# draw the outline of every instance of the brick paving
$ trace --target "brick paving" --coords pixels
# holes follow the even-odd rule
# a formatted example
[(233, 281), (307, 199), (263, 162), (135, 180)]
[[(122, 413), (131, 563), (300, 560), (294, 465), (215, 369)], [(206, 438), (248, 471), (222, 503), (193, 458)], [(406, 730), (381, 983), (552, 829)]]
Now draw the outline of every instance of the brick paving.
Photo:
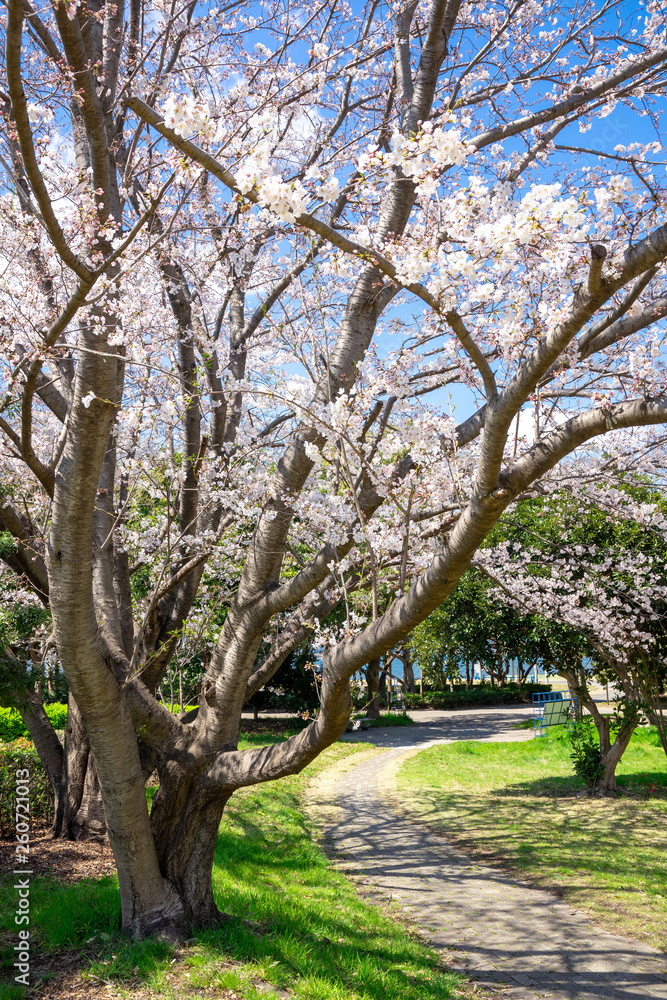
[(405, 752), (411, 735), (404, 731), (404, 746), (386, 750), (327, 782), (320, 785), (319, 798), (338, 804), (337, 817), (327, 835), (346, 870), (363, 874), (377, 897), (389, 898), (429, 933), (430, 944), (443, 951), (446, 964), (514, 1000), (552, 999), (563, 1000), (667, 1000), (667, 956), (645, 945), (596, 929), (585, 916), (545, 891), (537, 890), (499, 871), (473, 862), (439, 836), (395, 814), (383, 800), (383, 772)]

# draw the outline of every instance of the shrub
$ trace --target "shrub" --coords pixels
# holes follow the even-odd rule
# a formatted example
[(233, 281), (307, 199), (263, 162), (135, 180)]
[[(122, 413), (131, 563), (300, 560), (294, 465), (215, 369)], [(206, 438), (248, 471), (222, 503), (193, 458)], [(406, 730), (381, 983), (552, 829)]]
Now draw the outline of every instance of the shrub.
[(476, 686), (470, 689), (460, 686), (453, 691), (437, 691), (405, 695), (405, 704), (408, 709), (422, 708), (447, 709), (499, 704), (531, 703), (533, 692), (547, 692), (553, 690), (550, 684), (519, 684), (511, 682), (501, 687), (492, 687), (486, 684)]
[(371, 728), (378, 727), (395, 727), (410, 726), (415, 724), (414, 720), (407, 715), (387, 713), (382, 713), (379, 719), (375, 719), (371, 724)]
[[(13, 708), (0, 708), (0, 741), (6, 742), (13, 741), (19, 738), (30, 736), (22, 720), (19, 712)], [(64, 730), (67, 718), (67, 705), (56, 702), (44, 705), (46, 713), (56, 730)]]
[(0, 707), (0, 740), (5, 742), (12, 741), (27, 735), (27, 731), (24, 725), (20, 715), (16, 709)]
[(6, 836), (14, 832), (15, 822), (15, 804), (16, 770), (27, 768), (30, 772), (30, 809), (31, 825), (36, 822), (51, 822), (53, 815), (53, 795), (50, 783), (31, 740), (22, 737), (10, 742), (0, 743), (0, 834)]
[(570, 736), (572, 751), (570, 758), (573, 762), (575, 772), (586, 784), (588, 788), (594, 788), (601, 771), (601, 754), (599, 742), (591, 726), (586, 723), (579, 722), (574, 728)]
[(45, 711), (55, 730), (64, 730), (67, 722), (67, 704), (55, 702), (50, 704), (45, 704)]

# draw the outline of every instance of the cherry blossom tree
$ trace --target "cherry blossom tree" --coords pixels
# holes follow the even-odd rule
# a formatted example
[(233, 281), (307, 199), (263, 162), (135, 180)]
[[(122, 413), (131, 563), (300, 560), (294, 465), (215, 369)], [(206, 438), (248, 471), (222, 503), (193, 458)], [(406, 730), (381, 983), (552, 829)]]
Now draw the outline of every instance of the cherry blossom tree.
[[(544, 624), (538, 631), (537, 650), (545, 665), (564, 677), (584, 708), (590, 713), (598, 731), (602, 773), (596, 786), (605, 795), (616, 791), (615, 770), (637, 726), (648, 717), (657, 727), (667, 753), (660, 692), (664, 677), (665, 615), (667, 608), (667, 524), (661, 492), (622, 479), (614, 485), (613, 481), (579, 482), (573, 492), (527, 501), (516, 506), (501, 542), (480, 549), (474, 561), (493, 583), (491, 593), (522, 617), (527, 614)], [(603, 683), (613, 683), (619, 691), (612, 715), (602, 714), (587, 685), (591, 676)]]
[[(15, 539), (5, 561), (25, 600), (48, 604), (58, 656), (90, 743), (118, 871), (124, 929), (136, 935), (173, 934), (220, 918), (211, 883), (214, 842), (224, 806), (236, 789), (298, 772), (339, 737), (350, 716), (349, 677), (405, 639), (448, 596), (500, 515), (521, 496), (579, 473), (572, 454), (587, 448), (588, 470), (612, 447), (630, 465), (648, 461), (667, 415), (662, 350), (667, 245), (659, 127), (666, 80), (667, 43), (660, 3), (648, 0), (639, 19), (619, 0), (565, 5), (518, 0), (484, 6), (454, 0), (377, 4), (175, 5), (67, 0), (45, 7), (8, 0), (5, 21), (2, 231), (3, 471), (2, 529)], [(319, 716), (302, 733), (272, 747), (237, 749), (242, 705), (306, 639), (320, 646), (322, 669)], [(197, 710), (177, 718), (154, 695), (173, 658), (200, 648), (207, 663)], [(600, 118), (641, 123), (640, 141), (595, 152), (581, 139)], [(471, 401), (466, 419), (455, 422), (448, 394), (454, 385)], [(154, 769), (160, 782), (149, 817), (143, 783)], [(367, 615), (352, 600), (360, 589), (371, 594)], [(395, 588), (386, 609), (377, 600), (387, 581)], [(346, 609), (342, 625), (326, 621), (338, 605)]]

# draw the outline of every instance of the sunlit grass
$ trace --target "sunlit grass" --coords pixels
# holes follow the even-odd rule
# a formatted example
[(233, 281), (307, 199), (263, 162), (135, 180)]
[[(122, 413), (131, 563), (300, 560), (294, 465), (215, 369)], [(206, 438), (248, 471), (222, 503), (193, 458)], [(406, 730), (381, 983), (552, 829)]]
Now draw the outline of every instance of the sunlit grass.
[[(280, 988), (289, 988), (297, 1000), (441, 1000), (460, 995), (462, 979), (440, 968), (437, 955), (379, 908), (361, 900), (353, 884), (334, 869), (314, 839), (301, 800), (307, 778), (328, 765), (368, 748), (361, 744), (333, 746), (303, 775), (236, 793), (226, 811), (215, 853), (214, 890), (218, 906), (231, 918), (219, 929), (196, 933), (196, 940), (178, 950), (155, 940), (132, 945), (118, 933), (119, 917), (118, 889), (114, 879), (81, 882), (65, 887), (35, 877), (31, 897), (39, 950), (53, 952), (76, 948), (81, 954), (84, 974), (101, 983), (115, 983), (131, 996), (133, 987), (151, 988), (160, 998), (183, 997), (208, 988), (229, 989), (246, 998), (259, 996), (253, 982), (267, 981)], [(12, 930), (8, 907), (3, 906), (2, 931)], [(265, 737), (251, 737), (245, 745), (272, 742)], [(0, 994), (0, 1000), (14, 1000), (13, 996)]]
[(547, 738), (520, 743), (466, 742), (428, 748), (407, 761), (397, 774), (398, 797), (404, 807), (476, 858), (499, 863), (542, 886), (552, 888), (573, 905), (589, 913), (599, 924), (665, 949), (667, 941), (667, 761), (654, 731), (643, 729), (636, 733), (618, 768), (618, 782), (625, 793), (611, 799), (591, 798), (584, 793), (584, 785), (573, 773), (569, 745), (561, 729)]

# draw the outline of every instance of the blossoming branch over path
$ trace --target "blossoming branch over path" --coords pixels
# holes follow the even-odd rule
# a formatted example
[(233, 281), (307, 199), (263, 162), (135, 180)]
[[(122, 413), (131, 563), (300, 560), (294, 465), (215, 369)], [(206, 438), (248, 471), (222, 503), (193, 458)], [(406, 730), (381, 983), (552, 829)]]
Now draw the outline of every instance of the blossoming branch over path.
[[(313, 793), (313, 806), (327, 808), (327, 839), (346, 871), (366, 875), (377, 900), (391, 900), (428, 932), (432, 945), (444, 952), (443, 958), (450, 967), (486, 984), (504, 984), (502, 996), (514, 1000), (596, 1000), (667, 999), (667, 956), (647, 946), (597, 929), (584, 916), (549, 893), (532, 887), (495, 869), (476, 864), (441, 837), (397, 815), (384, 800), (391, 787), (391, 774), (414, 748), (414, 733), (396, 732), (393, 748), (371, 757), (344, 773), (326, 772)], [(457, 737), (503, 742), (516, 739), (520, 733), (505, 728), (504, 712), (495, 710), (490, 713), (470, 713), (467, 736), (462, 719), (457, 726)], [(454, 742), (447, 738), (419, 744), (419, 750), (435, 743)], [(336, 804), (335, 819), (328, 811)]]

